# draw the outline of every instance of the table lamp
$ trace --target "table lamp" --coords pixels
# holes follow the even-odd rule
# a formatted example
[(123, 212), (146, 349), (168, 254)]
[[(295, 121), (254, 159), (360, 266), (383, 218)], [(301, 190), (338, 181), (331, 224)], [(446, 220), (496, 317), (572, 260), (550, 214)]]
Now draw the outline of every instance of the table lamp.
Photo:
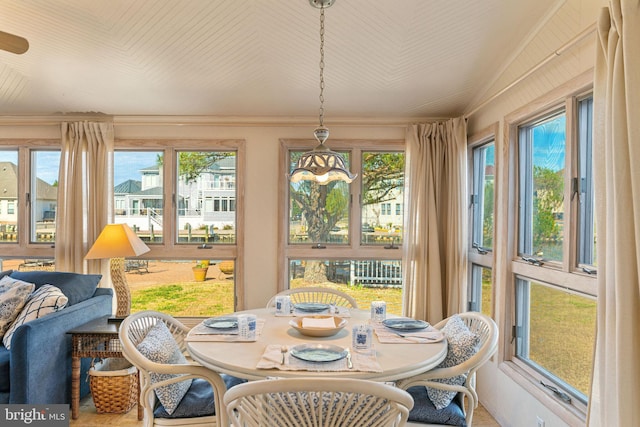
[(133, 257), (150, 251), (149, 247), (143, 242), (127, 224), (108, 224), (102, 231), (85, 257), (85, 259), (110, 259), (110, 269), (111, 279), (116, 293), (117, 307), (116, 316), (123, 317), (129, 315), (130, 311), (131, 300), (129, 287), (125, 275), (125, 257)]

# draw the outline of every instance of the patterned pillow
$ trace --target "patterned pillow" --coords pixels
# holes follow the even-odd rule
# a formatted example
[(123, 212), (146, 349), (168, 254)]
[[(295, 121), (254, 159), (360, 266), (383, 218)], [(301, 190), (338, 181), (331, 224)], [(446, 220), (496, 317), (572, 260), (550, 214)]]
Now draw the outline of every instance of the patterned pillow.
[(31, 284), (31, 283), (16, 279), (14, 279), (7, 275), (5, 275), (0, 278), (0, 294), (4, 293), (9, 290), (16, 285), (21, 284)]
[[(445, 368), (455, 366), (464, 362), (477, 353), (479, 346), (480, 337), (474, 333), (470, 331), (462, 319), (458, 316), (454, 315), (449, 320), (442, 330), (448, 342), (448, 350), (447, 355), (437, 368)], [(437, 409), (442, 409), (448, 406), (457, 393), (454, 391), (448, 391), (427, 387), (427, 393), (429, 398)], [(439, 379), (433, 380), (445, 384), (456, 385), (463, 385), (466, 379), (466, 375), (459, 375), (453, 378)]]
[(35, 287), (35, 284), (23, 282), (6, 276), (0, 280), (0, 288), (5, 289), (0, 295), (0, 335), (4, 336), (5, 333), (22, 309)]
[(3, 337), (3, 342), (6, 348), (10, 350), (11, 340), (15, 330), (23, 324), (51, 313), (57, 312), (66, 306), (68, 299), (59, 288), (52, 285), (43, 285), (32, 293), (24, 306)]
[[(154, 362), (164, 364), (186, 364), (187, 360), (164, 322), (158, 321), (148, 332), (142, 342), (136, 347), (145, 357)], [(188, 390), (192, 383), (192, 379), (188, 379), (183, 381), (159, 387), (155, 389), (155, 393), (168, 414), (172, 414)], [(154, 383), (181, 376), (177, 374), (162, 374), (150, 372), (151, 383)]]

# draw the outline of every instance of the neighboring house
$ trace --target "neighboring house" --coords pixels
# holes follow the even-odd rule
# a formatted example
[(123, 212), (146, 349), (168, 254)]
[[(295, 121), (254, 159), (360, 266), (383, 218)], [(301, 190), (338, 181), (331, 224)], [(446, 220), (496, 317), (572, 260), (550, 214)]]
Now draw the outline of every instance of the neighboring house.
[[(188, 182), (181, 177), (178, 184), (178, 193), (177, 197), (179, 229), (207, 227), (221, 229), (227, 226), (235, 226), (235, 192), (236, 178), (235, 157), (222, 158), (208, 170), (201, 173), (194, 181)], [(159, 164), (140, 169), (141, 181), (129, 180), (117, 185), (114, 189), (115, 213), (117, 222), (125, 222), (142, 230), (151, 230), (158, 231), (162, 229), (163, 198), (162, 177), (162, 168)]]
[[(18, 205), (17, 184), (18, 180), (17, 169), (17, 165), (11, 162), (0, 162), (0, 224), (12, 225), (17, 224)], [(36, 178), (35, 185), (35, 197), (32, 196), (32, 212), (35, 222), (54, 222), (57, 205), (57, 187), (47, 183), (41, 179)]]
[(401, 230), (403, 223), (403, 209), (404, 199), (403, 184), (401, 184), (399, 189), (394, 190), (390, 193), (385, 201), (379, 203), (364, 205), (362, 219), (363, 227), (363, 231), (366, 231), (365, 228), (374, 227), (384, 228), (390, 231)]

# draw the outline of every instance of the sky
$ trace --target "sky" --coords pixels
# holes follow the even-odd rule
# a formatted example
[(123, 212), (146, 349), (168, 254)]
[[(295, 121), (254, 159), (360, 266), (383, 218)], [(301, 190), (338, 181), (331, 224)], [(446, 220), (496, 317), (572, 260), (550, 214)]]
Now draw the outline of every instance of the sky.
[(140, 169), (149, 167), (155, 165), (157, 162), (157, 155), (161, 152), (152, 152), (146, 151), (142, 152), (122, 151), (116, 151), (114, 155), (114, 162), (115, 166), (114, 175), (114, 185), (116, 186), (130, 179), (140, 181), (141, 177)]
[(533, 133), (534, 155), (534, 165), (557, 171), (564, 169), (565, 163), (566, 137), (565, 137), (566, 119), (564, 113), (538, 126), (534, 127)]
[[(119, 151), (114, 154), (115, 171), (114, 172), (114, 185), (117, 185), (129, 179), (141, 181), (141, 176), (140, 169), (149, 167), (156, 164), (158, 152), (141, 152)], [(36, 164), (36, 176), (41, 179), (50, 184), (54, 184), (58, 179), (58, 172), (60, 160), (60, 151), (37, 151)], [(17, 165), (17, 151), (13, 150), (2, 150), (0, 153), (0, 161), (7, 161)]]

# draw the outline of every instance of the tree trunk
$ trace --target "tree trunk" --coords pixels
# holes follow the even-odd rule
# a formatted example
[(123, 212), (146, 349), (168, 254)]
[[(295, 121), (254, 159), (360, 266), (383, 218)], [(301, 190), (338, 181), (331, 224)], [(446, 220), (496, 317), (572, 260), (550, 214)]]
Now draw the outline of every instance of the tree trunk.
[(314, 284), (323, 283), (327, 281), (326, 268), (325, 263), (320, 261), (314, 260), (307, 260), (306, 263), (304, 277), (305, 282)]

